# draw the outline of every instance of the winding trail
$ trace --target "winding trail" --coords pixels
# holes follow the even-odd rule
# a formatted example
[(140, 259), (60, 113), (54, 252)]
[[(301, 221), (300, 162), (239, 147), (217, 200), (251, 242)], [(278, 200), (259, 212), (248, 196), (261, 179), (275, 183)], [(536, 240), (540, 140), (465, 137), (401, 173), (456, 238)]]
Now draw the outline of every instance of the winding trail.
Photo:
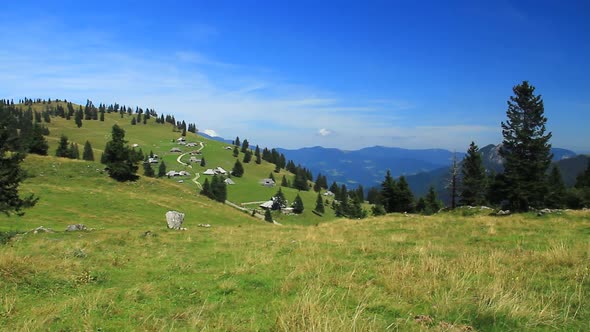
[(200, 175), (200, 173), (195, 173), (195, 177), (192, 180), (199, 188), (200, 189), (202, 190), (203, 189), (201, 184), (197, 181), (199, 179)]
[[(225, 203), (226, 204), (241, 211), (245, 212), (252, 216), (252, 209), (245, 208), (234, 203), (230, 201), (226, 200)], [(190, 153), (189, 151), (178, 156), (177, 162), (182, 165), (188, 167), (192, 169), (192, 165), (182, 162), (182, 158), (186, 155)], [(195, 177), (191, 180), (202, 190), (203, 189), (201, 184), (197, 181), (200, 177), (200, 173), (195, 173)], [(265, 218), (263, 214), (255, 213), (253, 216), (264, 221)], [(203, 142), (199, 142), (200, 147), (196, 150), (200, 152), (205, 148)], [(265, 202), (263, 201), (259, 202), (252, 202), (242, 203), (242, 205), (251, 204), (259, 204)], [(273, 220), (273, 224), (277, 225), (281, 225), (281, 224)]]

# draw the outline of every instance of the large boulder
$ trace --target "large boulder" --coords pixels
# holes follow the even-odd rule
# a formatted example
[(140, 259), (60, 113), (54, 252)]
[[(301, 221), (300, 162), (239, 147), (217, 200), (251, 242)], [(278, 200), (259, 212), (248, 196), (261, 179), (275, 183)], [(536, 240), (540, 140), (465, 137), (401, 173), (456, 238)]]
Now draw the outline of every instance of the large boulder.
[(185, 214), (177, 211), (168, 211), (166, 214), (166, 219), (168, 228), (178, 230), (182, 229), (182, 226), (184, 219)]

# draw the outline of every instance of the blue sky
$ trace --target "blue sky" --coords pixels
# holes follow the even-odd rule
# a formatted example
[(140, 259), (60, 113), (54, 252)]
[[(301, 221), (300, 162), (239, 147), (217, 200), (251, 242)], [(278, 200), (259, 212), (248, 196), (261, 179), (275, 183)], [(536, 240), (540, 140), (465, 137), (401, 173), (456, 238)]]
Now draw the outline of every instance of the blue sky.
[(590, 3), (586, 1), (275, 1), (157, 1), (53, 1), (49, 2), (7, 1), (0, 15), (0, 89), (2, 98), (47, 97), (83, 102), (88, 98), (94, 101), (145, 107), (195, 123), (201, 131), (210, 130), (228, 139), (239, 135), (263, 146), (292, 148), (318, 145), (348, 149), (377, 145), (416, 148), (437, 147), (464, 151), (472, 139), (481, 146), (501, 141), (500, 122), (505, 119), (506, 102), (516, 84), (528, 79), (544, 98), (549, 130), (553, 132), (552, 145), (590, 153)]

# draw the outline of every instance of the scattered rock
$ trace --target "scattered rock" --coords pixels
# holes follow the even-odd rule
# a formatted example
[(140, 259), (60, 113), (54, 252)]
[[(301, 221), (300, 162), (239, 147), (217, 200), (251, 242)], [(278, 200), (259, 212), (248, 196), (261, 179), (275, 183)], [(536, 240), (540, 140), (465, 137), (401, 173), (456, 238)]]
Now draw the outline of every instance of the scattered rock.
[(44, 226), (40, 226), (36, 228), (33, 231), (34, 234), (43, 233), (54, 233), (54, 231), (52, 229), (43, 227)]
[(209, 224), (198, 224), (198, 227), (210, 228), (212, 226)]
[(66, 229), (67, 232), (76, 231), (86, 231), (89, 229), (83, 224), (71, 224), (73, 225), (68, 225)]
[(166, 214), (166, 219), (168, 228), (171, 229), (179, 230), (183, 227), (182, 226), (184, 220), (185, 214), (177, 211), (168, 211)]
[(498, 216), (506, 216), (511, 214), (511, 211), (509, 210), (500, 210), (495, 214)]

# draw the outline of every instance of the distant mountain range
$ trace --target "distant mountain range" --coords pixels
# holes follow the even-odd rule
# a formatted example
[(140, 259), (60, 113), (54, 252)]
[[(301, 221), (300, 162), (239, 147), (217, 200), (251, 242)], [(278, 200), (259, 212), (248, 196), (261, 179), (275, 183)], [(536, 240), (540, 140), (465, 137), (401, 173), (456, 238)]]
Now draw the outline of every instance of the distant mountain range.
[[(335, 181), (353, 188), (360, 184), (367, 188), (380, 185), (388, 169), (394, 177), (405, 176), (412, 190), (417, 197), (425, 194), (430, 186), (434, 186), (442, 199), (447, 202), (449, 196), (444, 188), (453, 156), (453, 152), (443, 149), (408, 149), (392, 147), (375, 146), (352, 151), (317, 146), (298, 149), (290, 149), (276, 148), (278, 152), (284, 154), (286, 158), (311, 170), (315, 177), (319, 173), (327, 176), (330, 182)], [(585, 169), (588, 163), (588, 157), (563, 148), (552, 148), (553, 161), (560, 169), (566, 185), (571, 187), (575, 182), (576, 176)], [(480, 148), (484, 167), (488, 170), (500, 173), (503, 169), (503, 161), (499, 153), (500, 145), (491, 144)], [(219, 137), (212, 137), (200, 132), (199, 135), (231, 145), (232, 141)], [(456, 157), (459, 162), (463, 159), (465, 153), (457, 152)]]
[[(394, 177), (404, 175), (415, 195), (420, 196), (424, 195), (432, 184), (437, 190), (441, 198), (446, 201), (448, 196), (444, 188), (453, 156), (453, 152), (442, 149), (425, 149), (417, 150), (376, 146), (353, 151), (346, 151), (333, 148), (313, 147), (294, 150), (284, 149), (276, 149), (280, 152), (284, 153), (286, 157), (310, 169), (314, 174), (321, 173), (328, 176), (329, 180), (353, 186), (361, 184), (366, 188), (378, 185), (382, 182), (388, 168)], [(552, 148), (553, 160), (561, 170), (566, 185), (570, 186), (574, 184), (576, 176), (585, 169), (589, 158), (582, 155), (578, 156), (574, 151), (560, 148)], [(500, 145), (489, 144), (480, 149), (485, 169), (499, 172), (503, 171), (503, 162), (499, 152)], [(459, 162), (463, 159), (465, 153), (456, 152), (456, 157)]]
[[(305, 148), (294, 150), (282, 149), (280, 147), (277, 151), (284, 154), (287, 158), (308, 168), (316, 175), (319, 173), (328, 176), (330, 182), (334, 181), (355, 187), (359, 184), (368, 187), (378, 185), (383, 179), (388, 168), (393, 176), (410, 175), (434, 170), (447, 165), (451, 163), (453, 153), (443, 149), (432, 149), (416, 150), (377, 146), (365, 148), (354, 151), (348, 151), (332, 148), (318, 147)], [(464, 154), (457, 152), (457, 158), (462, 159)]]

